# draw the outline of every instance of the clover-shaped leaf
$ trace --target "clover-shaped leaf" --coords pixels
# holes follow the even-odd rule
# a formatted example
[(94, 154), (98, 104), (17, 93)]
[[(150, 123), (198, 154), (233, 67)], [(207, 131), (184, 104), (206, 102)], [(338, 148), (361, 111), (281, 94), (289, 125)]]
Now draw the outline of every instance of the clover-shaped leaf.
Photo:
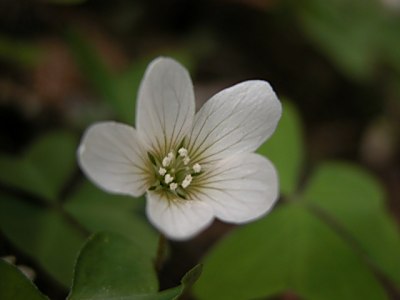
[(303, 206), (296, 204), (289, 204), (277, 209), (266, 218), (237, 230), (217, 245), (204, 261), (204, 273), (194, 288), (195, 294), (200, 299), (250, 299), (263, 298), (291, 291), (306, 299), (386, 299), (385, 292), (370, 269), (365, 265), (361, 257), (330, 228)]

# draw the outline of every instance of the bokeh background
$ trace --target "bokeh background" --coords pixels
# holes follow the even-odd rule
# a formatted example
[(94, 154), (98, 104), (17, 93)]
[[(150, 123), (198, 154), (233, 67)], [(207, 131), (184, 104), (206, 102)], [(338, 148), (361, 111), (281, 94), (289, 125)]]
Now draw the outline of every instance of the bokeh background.
[[(143, 215), (144, 201), (106, 195), (86, 182), (76, 165), (75, 149), (83, 130), (94, 121), (112, 120), (134, 124), (136, 91), (147, 64), (156, 56), (171, 56), (187, 67), (191, 73), (199, 106), (219, 90), (247, 79), (263, 79), (269, 81), (288, 110), (284, 127), (270, 150), (265, 143), (265, 151), (278, 166), (282, 177), (282, 198), (277, 208), (297, 199), (321, 164), (329, 161), (334, 172), (329, 173), (317, 195), (328, 198), (336, 192), (355, 186), (339, 173), (350, 165), (368, 179), (348, 197), (337, 196), (354, 202), (349, 211), (336, 210), (338, 221), (345, 214), (343, 227), (332, 226), (336, 234), (355, 248), (356, 256), (363, 257), (388, 299), (400, 299), (400, 250), (400, 0), (259, 0), (173, 1), (11, 0), (0, 1), (0, 256), (15, 256), (15, 264), (29, 266), (41, 291), (54, 299), (63, 299), (67, 294), (76, 255), (88, 234), (100, 230), (111, 230), (131, 236), (140, 232), (144, 244), (155, 245), (158, 239)], [(212, 227), (190, 242), (170, 242), (169, 254), (159, 273), (161, 290), (176, 285), (185, 272), (205, 257), (224, 236), (236, 230), (235, 226), (215, 222)], [(266, 299), (328, 299), (317, 292), (325, 282), (303, 289), (295, 283), (260, 291), (256, 285), (254, 298), (264, 294)], [(187, 299), (224, 299), (206, 286), (213, 280), (205, 271), (204, 280), (194, 294), (186, 295)], [(369, 206), (369, 187), (377, 185), (379, 202), (377, 206)], [(208, 259), (222, 275), (229, 272), (216, 255)], [(371, 208), (363, 218), (357, 219), (357, 212)], [(349, 291), (343, 299), (361, 299)], [(330, 247), (317, 240), (316, 247)], [(370, 284), (360, 282), (367, 292)], [(361, 220), (355, 225), (345, 220)], [(268, 275), (254, 273), (258, 279)], [(272, 235), (266, 244), (275, 243)], [(332, 290), (336, 285), (325, 283)], [(227, 285), (235, 282), (223, 279)], [(331, 264), (336, 265), (333, 253)], [(317, 263), (310, 262), (310, 270)]]

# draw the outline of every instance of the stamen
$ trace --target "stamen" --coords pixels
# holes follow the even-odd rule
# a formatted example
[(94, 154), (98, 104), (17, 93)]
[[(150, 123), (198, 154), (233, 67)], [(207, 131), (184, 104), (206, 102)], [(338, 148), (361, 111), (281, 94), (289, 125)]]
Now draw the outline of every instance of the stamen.
[(173, 152), (169, 152), (167, 156), (171, 161), (175, 158), (175, 156)]
[(184, 165), (188, 165), (190, 161), (190, 158), (187, 156), (183, 159)]
[(170, 164), (172, 159), (171, 158), (167, 156), (168, 157), (164, 157), (162, 161), (162, 165), (165, 167), (168, 167)]
[(201, 165), (197, 163), (195, 164), (194, 164), (192, 168), (193, 168), (194, 173), (200, 173), (201, 171)]
[(179, 149), (178, 152), (181, 157), (187, 157), (188, 152), (187, 149), (186, 149), (182, 147), (182, 148)]
[(181, 185), (183, 188), (187, 188), (190, 184), (192, 180), (192, 176), (189, 174), (187, 175), (186, 175), (184, 180), (183, 181)]
[(172, 182), (174, 178), (169, 174), (167, 173), (164, 178), (165, 183), (168, 184)]
[[(192, 164), (186, 148), (180, 147), (178, 151), (174, 150), (167, 153), (162, 159), (160, 164), (160, 160), (156, 160), (149, 152), (148, 154), (149, 158), (153, 165), (157, 167), (156, 171), (157, 183), (148, 190), (163, 189), (172, 192), (176, 195), (186, 200), (186, 191), (185, 189), (189, 187), (193, 180), (193, 176), (201, 172), (202, 168), (199, 163)], [(161, 180), (159, 176), (163, 177)]]
[(177, 189), (178, 185), (178, 184), (174, 182), (169, 185), (169, 186), (172, 191), (175, 191)]
[(167, 172), (165, 168), (161, 167), (160, 167), (158, 171), (161, 176), (164, 176), (166, 173)]

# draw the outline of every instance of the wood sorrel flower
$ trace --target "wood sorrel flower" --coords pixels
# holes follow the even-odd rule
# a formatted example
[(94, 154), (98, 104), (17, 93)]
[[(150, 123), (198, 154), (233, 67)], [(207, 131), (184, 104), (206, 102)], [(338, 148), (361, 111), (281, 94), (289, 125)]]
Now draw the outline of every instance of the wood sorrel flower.
[(281, 105), (269, 84), (265, 81), (253, 80), (240, 83), (215, 94), (195, 115), (195, 103), (192, 83), (188, 72), (174, 60), (167, 58), (158, 58), (149, 65), (140, 86), (137, 102), (137, 119), (136, 129), (130, 126), (114, 122), (104, 122), (95, 124), (88, 128), (83, 137), (78, 152), (79, 164), (86, 175), (101, 188), (109, 192), (127, 194), (136, 197), (146, 193), (147, 199), (147, 214), (152, 224), (171, 239), (187, 239), (206, 227), (215, 217), (223, 221), (235, 223), (242, 223), (259, 218), (271, 209), (278, 196), (278, 178), (274, 167), (267, 159), (253, 152), (274, 132), (281, 114)]

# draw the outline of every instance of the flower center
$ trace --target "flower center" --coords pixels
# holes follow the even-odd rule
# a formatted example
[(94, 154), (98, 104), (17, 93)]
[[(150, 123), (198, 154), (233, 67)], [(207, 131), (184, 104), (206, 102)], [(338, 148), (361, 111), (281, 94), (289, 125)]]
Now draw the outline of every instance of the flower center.
[(164, 191), (171, 193), (183, 199), (187, 199), (187, 188), (191, 185), (193, 178), (201, 173), (202, 169), (199, 163), (192, 164), (186, 148), (181, 147), (176, 151), (170, 151), (166, 156), (158, 160), (151, 154), (147, 153), (155, 171), (156, 183), (149, 188), (149, 190)]

